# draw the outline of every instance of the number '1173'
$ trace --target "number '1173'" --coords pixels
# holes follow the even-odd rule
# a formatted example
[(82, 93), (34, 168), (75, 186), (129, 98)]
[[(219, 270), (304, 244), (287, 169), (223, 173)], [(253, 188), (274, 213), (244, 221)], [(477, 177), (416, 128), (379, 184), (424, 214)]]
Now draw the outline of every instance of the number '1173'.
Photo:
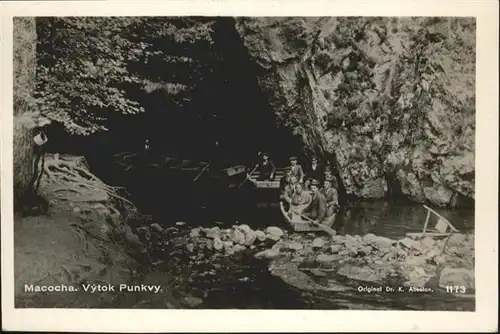
[(463, 286), (445, 286), (447, 294), (448, 293), (466, 293), (466, 288)]

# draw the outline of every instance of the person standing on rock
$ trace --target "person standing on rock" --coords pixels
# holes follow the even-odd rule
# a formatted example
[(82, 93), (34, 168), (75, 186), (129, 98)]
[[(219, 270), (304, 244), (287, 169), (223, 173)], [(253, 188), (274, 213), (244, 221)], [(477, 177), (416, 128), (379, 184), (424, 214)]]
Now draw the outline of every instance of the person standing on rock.
[(325, 180), (324, 183), (324, 187), (321, 191), (321, 192), (324, 196), (326, 200), (326, 216), (329, 217), (338, 212), (339, 207), (338, 200), (338, 194), (337, 190), (333, 187), (332, 180)]
[(310, 185), (312, 196), (311, 201), (308, 207), (304, 211), (303, 215), (311, 219), (316, 223), (322, 223), (326, 216), (327, 206), (326, 200), (323, 194), (319, 190), (320, 184), (318, 180), (312, 180)]
[(299, 163), (298, 165), (298, 161), (297, 157), (293, 156), (289, 158), (290, 162), (290, 169), (288, 173), (288, 177), (289, 179), (292, 175), (297, 178), (298, 182), (303, 183), (305, 175), (302, 167)]

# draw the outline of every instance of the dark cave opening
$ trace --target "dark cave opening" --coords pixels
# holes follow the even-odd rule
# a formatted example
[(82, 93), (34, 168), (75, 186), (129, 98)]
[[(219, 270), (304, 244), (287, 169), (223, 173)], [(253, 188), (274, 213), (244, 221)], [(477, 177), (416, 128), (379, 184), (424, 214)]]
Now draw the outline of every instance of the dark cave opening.
[[(149, 169), (132, 173), (125, 173), (117, 168), (112, 155), (123, 151), (141, 152), (145, 139), (150, 139), (152, 155), (161, 155), (196, 161), (210, 161), (214, 168), (240, 164), (250, 165), (258, 160), (257, 152), (264, 150), (269, 152), (277, 167), (288, 165), (288, 158), (292, 155), (303, 157), (302, 142), (289, 129), (278, 125), (274, 113), (258, 83), (258, 76), (262, 70), (250, 57), (236, 29), (232, 18), (217, 18), (214, 47), (222, 60), (212, 64), (211, 74), (203, 79), (190, 94), (190, 101), (181, 106), (175, 105), (163, 91), (159, 90), (148, 93), (139, 90), (131, 92), (146, 110), (142, 114), (113, 116), (108, 119), (109, 131), (89, 136), (72, 136), (65, 133), (62, 126), (55, 125), (50, 129), (48, 151), (86, 156), (92, 172), (109, 184), (124, 186), (131, 192), (133, 201), (140, 210), (169, 220), (188, 219), (186, 213), (192, 213), (201, 207), (212, 207), (217, 216), (229, 214), (232, 221), (237, 220), (232, 213), (240, 211), (239, 215), (243, 215), (250, 202), (248, 192), (236, 198), (227, 189), (227, 180), (213, 182), (202, 178), (193, 182), (196, 173), (181, 175), (164, 168)], [(277, 201), (278, 195), (274, 194), (272, 198)], [(165, 81), (173, 78), (159, 78)], [(166, 204), (169, 212), (165, 215)]]
[(156, 153), (175, 156), (187, 159), (211, 161), (213, 160), (226, 161), (233, 164), (253, 162), (260, 150), (268, 151), (278, 165), (287, 164), (287, 160), (290, 155), (302, 155), (302, 146), (299, 138), (291, 134), (291, 130), (278, 125), (273, 111), (259, 86), (257, 78), (261, 69), (250, 57), (234, 26), (234, 19), (223, 17), (217, 20), (215, 32), (215, 48), (223, 61), (214, 62), (211, 75), (205, 78), (190, 94), (190, 101), (182, 106), (176, 106), (169, 99), (168, 95), (159, 90), (147, 93), (141, 91), (131, 92), (131, 96), (139, 100), (146, 111), (142, 114), (113, 116), (108, 119), (109, 131), (85, 137), (72, 136), (66, 135), (61, 127), (53, 126), (50, 134), (54, 139), (49, 146), (49, 150), (84, 155), (93, 161), (92, 165), (98, 164), (100, 159), (121, 151), (132, 151), (141, 149), (145, 139), (149, 139)]

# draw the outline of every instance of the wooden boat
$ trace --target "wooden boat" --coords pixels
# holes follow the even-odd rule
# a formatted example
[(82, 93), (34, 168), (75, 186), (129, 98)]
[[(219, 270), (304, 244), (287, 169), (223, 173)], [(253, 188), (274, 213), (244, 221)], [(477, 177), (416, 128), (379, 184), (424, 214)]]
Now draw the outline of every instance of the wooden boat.
[(259, 171), (255, 171), (249, 176), (249, 180), (258, 188), (271, 188), (276, 189), (280, 188), (281, 179), (286, 175), (287, 168), (280, 168), (275, 171), (274, 179), (271, 182), (270, 180), (260, 181), (258, 179), (260, 175)]
[(239, 165), (230, 167), (224, 169), (224, 171), (228, 176), (232, 176), (240, 174), (244, 172), (245, 172), (246, 168), (244, 165)]
[[(309, 222), (296, 213), (288, 212), (285, 210), (283, 202), (280, 202), (280, 208), (283, 215), (285, 219), (291, 226), (296, 232), (305, 232), (324, 231), (319, 227), (314, 225)], [(336, 218), (336, 214), (333, 215), (325, 218), (322, 223), (323, 224), (329, 227), (333, 226)]]

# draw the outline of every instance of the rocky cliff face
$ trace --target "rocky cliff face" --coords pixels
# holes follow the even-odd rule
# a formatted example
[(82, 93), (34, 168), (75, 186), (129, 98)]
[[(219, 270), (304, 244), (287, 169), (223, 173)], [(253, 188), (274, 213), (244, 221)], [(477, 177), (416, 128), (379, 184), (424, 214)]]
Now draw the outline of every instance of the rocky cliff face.
[(259, 82), (279, 120), (300, 135), (309, 151), (321, 154), (337, 167), (340, 180), (348, 194), (367, 199), (383, 198), (387, 193), (405, 196), (419, 202), (427, 201), (440, 206), (456, 206), (474, 197), (475, 75), (475, 21), (467, 19), (397, 18), (310, 18), (236, 18), (236, 27), (250, 55), (263, 69)]

